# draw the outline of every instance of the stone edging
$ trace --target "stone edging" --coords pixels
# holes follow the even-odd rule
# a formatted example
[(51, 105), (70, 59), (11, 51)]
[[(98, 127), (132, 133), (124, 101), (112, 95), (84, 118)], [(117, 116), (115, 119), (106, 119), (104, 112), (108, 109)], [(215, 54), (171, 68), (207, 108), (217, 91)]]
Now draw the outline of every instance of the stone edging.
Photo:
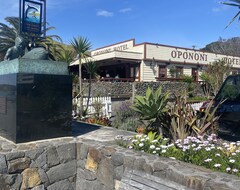
[(239, 177), (218, 172), (213, 172), (207, 169), (193, 165), (170, 159), (147, 154), (126, 149), (117, 145), (113, 142), (102, 142), (91, 140), (86, 140), (79, 137), (75, 138), (64, 138), (51, 140), (17, 145), (9, 145), (7, 149), (0, 150), (0, 181), (1, 187), (5, 190), (11, 189), (56, 190), (54, 189), (69, 190), (92, 189), (97, 190), (106, 189), (104, 190), (118, 189), (124, 170), (127, 168), (145, 172), (152, 175), (178, 183), (193, 189), (220, 190), (235, 190), (239, 189), (240, 181)]

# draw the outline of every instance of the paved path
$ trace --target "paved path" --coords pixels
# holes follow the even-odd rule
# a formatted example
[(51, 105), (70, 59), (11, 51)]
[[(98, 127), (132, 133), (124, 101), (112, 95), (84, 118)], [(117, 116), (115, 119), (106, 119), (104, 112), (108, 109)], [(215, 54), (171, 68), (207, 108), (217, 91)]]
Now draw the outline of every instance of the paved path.
[(77, 122), (73, 121), (75, 122), (72, 122), (73, 132), (73, 136), (78, 136), (79, 138), (88, 139), (92, 139), (98, 141), (104, 142), (109, 141), (114, 141), (114, 138), (118, 135), (128, 136), (132, 136), (136, 134), (136, 133), (128, 131), (120, 130), (115, 129), (117, 128), (109, 127), (103, 127), (95, 125), (90, 125), (85, 123)]

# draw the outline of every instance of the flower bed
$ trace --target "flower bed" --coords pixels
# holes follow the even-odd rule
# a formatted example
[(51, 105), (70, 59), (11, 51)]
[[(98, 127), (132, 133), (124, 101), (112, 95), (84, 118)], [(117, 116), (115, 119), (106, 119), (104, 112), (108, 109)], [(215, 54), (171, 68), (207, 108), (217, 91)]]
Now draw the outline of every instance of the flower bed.
[(213, 133), (212, 135), (203, 137), (204, 136), (192, 137), (190, 136), (183, 140), (179, 139), (173, 143), (169, 143), (169, 139), (158, 136), (154, 133), (151, 132), (147, 135), (137, 135), (133, 138), (128, 146), (129, 149), (133, 149), (145, 152), (175, 159), (205, 167), (217, 171), (225, 172), (230, 174), (234, 174), (240, 177), (240, 142), (224, 142), (216, 137)]

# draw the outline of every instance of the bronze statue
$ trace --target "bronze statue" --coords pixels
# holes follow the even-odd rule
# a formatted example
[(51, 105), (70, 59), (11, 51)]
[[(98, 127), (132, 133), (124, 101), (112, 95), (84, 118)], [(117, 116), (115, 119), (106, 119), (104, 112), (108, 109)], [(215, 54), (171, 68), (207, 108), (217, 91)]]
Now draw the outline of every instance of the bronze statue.
[(17, 38), (16, 36), (15, 42), (15, 46), (12, 47), (8, 49), (4, 58), (4, 60), (10, 60), (15, 59), (21, 57), (25, 54), (25, 50), (26, 46), (24, 39), (22, 37), (18, 36)]
[(12, 47), (8, 49), (4, 58), (4, 60), (11, 60), (22, 57), (22, 58), (29, 59), (46, 60), (48, 59), (48, 51), (47, 51), (42, 47), (33, 48), (32, 50), (28, 51), (26, 49), (26, 43), (24, 39), (20, 36), (17, 36), (15, 40), (15, 46)]

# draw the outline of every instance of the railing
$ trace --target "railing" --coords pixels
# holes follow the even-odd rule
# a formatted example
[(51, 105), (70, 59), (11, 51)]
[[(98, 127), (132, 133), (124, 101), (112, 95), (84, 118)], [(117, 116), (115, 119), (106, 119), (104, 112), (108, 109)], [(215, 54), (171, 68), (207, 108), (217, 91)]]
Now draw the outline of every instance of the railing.
[[(164, 78), (156, 77), (154, 78), (158, 81), (169, 81), (178, 82), (182, 82), (185, 80), (181, 78)], [(201, 84), (205, 84), (205, 82), (203, 81), (193, 81), (193, 82)]]
[[(91, 97), (89, 100), (89, 104), (87, 112), (88, 117), (89, 116), (95, 114), (96, 112), (95, 108), (96, 108), (95, 104), (100, 104), (101, 109), (100, 110), (100, 115), (106, 117), (110, 118), (111, 117), (112, 109), (111, 97)], [(79, 113), (80, 101), (79, 101), (80, 99), (79, 98), (75, 98), (74, 100), (73, 98), (73, 104), (77, 105), (77, 110), (76, 108), (77, 113)], [(84, 98), (83, 99), (83, 108), (85, 111), (87, 104), (88, 98), (86, 97)], [(73, 114), (75, 114), (74, 112)]]
[[(101, 81), (108, 82), (134, 82), (135, 80), (135, 78), (114, 78), (108, 77), (110, 78), (103, 78), (97, 79), (93, 79), (90, 81), (95, 82)], [(85, 82), (89, 82), (89, 79), (84, 79), (81, 81)]]
[(203, 102), (198, 102), (200, 103), (190, 103), (188, 104), (192, 106), (190, 107), (192, 107), (194, 111), (199, 111), (200, 108), (203, 104)]

